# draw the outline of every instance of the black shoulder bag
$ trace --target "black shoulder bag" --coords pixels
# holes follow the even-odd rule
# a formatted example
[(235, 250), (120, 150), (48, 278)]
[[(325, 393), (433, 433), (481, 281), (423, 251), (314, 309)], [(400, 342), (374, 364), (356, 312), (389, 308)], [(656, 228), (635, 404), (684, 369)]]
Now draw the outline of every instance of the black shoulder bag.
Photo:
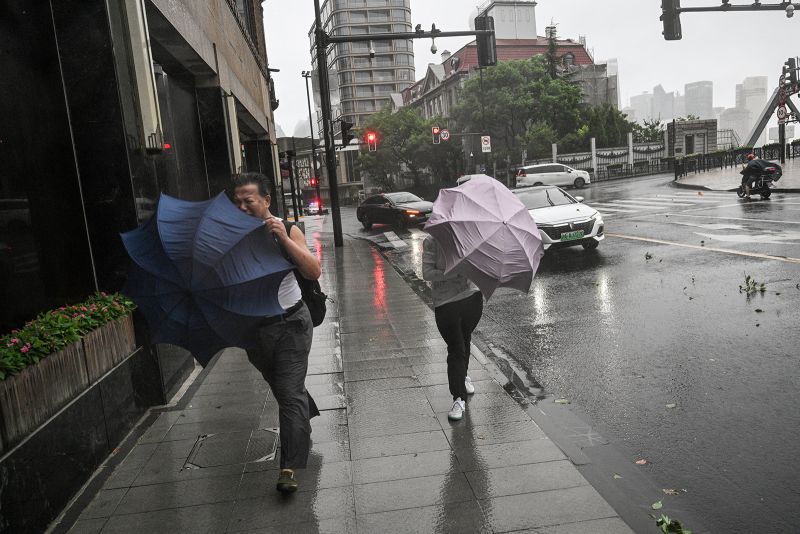
[[(328, 297), (322, 290), (318, 281), (305, 279), (296, 267), (293, 271), (301, 291), (303, 300), (308, 308), (311, 316), (313, 325), (318, 327), (323, 321), (327, 311), (326, 302)], [(290, 236), (291, 229), (295, 224), (284, 220), (283, 222), (287, 232)], [(283, 255), (291, 262), (286, 251), (281, 248)]]

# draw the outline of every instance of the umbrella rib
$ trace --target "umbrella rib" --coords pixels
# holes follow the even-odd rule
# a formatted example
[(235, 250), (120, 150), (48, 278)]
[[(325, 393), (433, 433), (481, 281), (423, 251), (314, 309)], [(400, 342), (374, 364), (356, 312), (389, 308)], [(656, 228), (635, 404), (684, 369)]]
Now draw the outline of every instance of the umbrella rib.
[[(472, 254), (478, 250), (480, 243), (472, 248), (469, 252), (465, 254), (456, 262), (455, 266), (459, 265), (465, 260)], [(487, 241), (495, 236), (503, 227), (498, 227), (493, 233), (481, 242), (482, 243)]]

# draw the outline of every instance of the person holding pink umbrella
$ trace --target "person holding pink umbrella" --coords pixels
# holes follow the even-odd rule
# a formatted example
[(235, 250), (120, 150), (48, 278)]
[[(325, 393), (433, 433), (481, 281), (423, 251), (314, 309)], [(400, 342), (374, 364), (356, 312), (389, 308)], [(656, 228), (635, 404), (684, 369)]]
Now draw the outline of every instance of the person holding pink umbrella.
[(441, 335), (447, 344), (447, 358), (449, 390), (453, 398), (453, 405), (447, 416), (451, 420), (461, 420), (466, 407), (466, 396), (474, 393), (475, 389), (468, 374), (468, 366), (470, 355), (471, 335), (481, 318), (483, 309), (483, 298), (478, 288), (464, 276), (453, 272), (445, 274), (445, 263), (444, 258), (435, 238), (429, 235), (423, 242), (423, 278), (427, 281), (431, 282), (436, 324)]
[(453, 396), (453, 406), (447, 417), (456, 421), (463, 417), (466, 395), (475, 392), (467, 373), (471, 335), (481, 318), (484, 298), (488, 300), (496, 289), (503, 287), (528, 292), (544, 252), (541, 236), (531, 215), (522, 202), (501, 183), (489, 176), (477, 176), (457, 187), (441, 190), (425, 228), (430, 235), (423, 243), (423, 279), (431, 281), (437, 327), (448, 346), (448, 374), (450, 391)]

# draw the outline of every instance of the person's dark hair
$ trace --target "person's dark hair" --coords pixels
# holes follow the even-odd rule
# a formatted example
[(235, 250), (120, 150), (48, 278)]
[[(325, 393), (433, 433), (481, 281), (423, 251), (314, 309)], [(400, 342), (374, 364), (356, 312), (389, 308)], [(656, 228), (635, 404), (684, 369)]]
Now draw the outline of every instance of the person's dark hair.
[(253, 184), (257, 185), (261, 196), (270, 196), (272, 184), (269, 178), (263, 174), (254, 172), (248, 172), (244, 173), (239, 173), (232, 175), (232, 185), (234, 189), (243, 186)]

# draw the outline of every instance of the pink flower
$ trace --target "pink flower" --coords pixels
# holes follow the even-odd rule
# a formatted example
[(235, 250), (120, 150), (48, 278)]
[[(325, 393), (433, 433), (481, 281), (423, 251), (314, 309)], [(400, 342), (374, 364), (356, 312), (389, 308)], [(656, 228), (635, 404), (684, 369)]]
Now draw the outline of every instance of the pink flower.
[(17, 344), (21, 341), (17, 338), (12, 338), (10, 341), (11, 344)]
[(30, 348), (30, 346), (31, 345), (27, 344), (20, 348), (21, 353), (25, 353), (29, 352)]

